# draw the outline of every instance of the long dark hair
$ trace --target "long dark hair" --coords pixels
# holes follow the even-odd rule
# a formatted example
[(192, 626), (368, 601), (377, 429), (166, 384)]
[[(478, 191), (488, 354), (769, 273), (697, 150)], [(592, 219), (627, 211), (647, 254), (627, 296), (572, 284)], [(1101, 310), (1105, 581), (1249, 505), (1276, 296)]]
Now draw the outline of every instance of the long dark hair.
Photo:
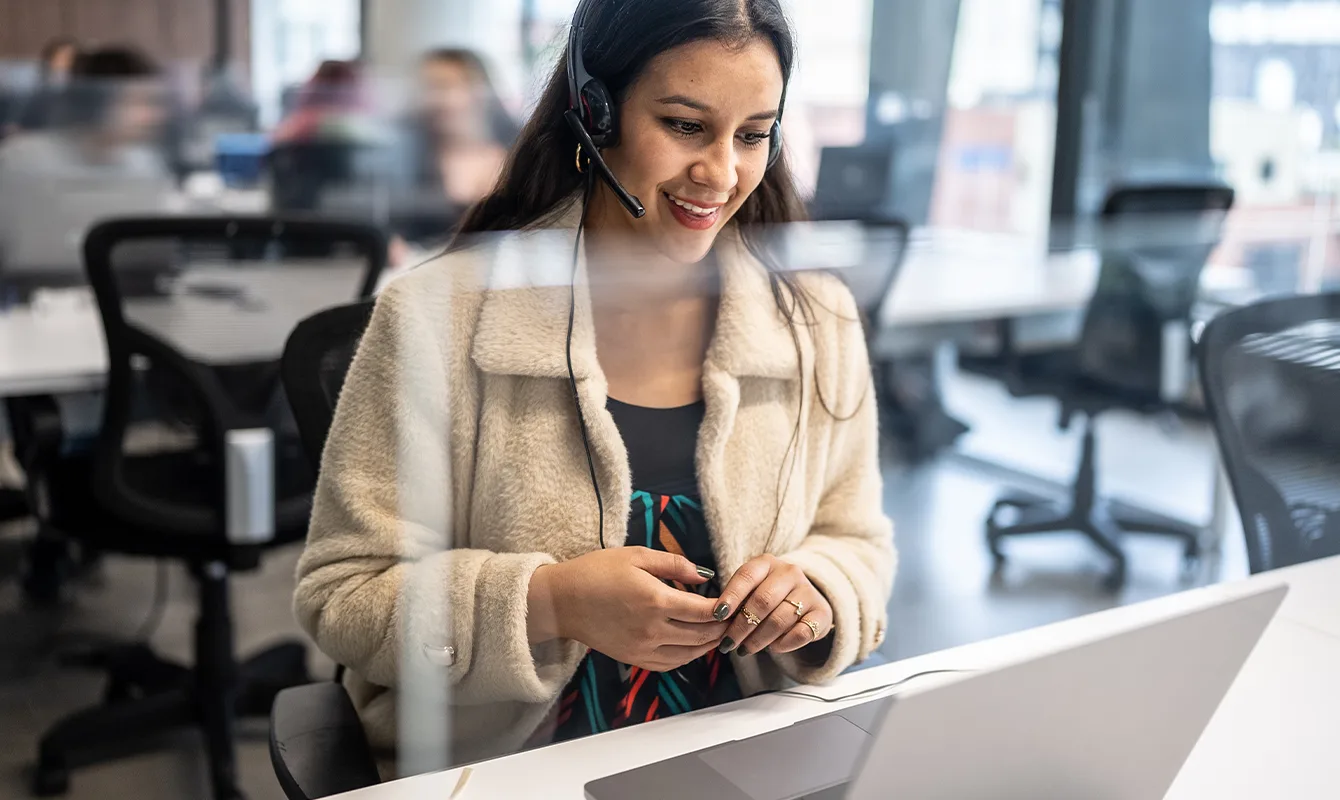
[[(778, 0), (593, 0), (586, 14), (582, 56), (589, 74), (601, 79), (617, 102), (623, 102), (629, 89), (656, 56), (677, 47), (706, 39), (741, 45), (761, 36), (771, 43), (778, 57), (785, 85), (789, 84), (795, 61), (795, 47), (790, 25)], [(577, 141), (562, 118), (569, 102), (566, 62), (560, 59), (530, 118), (522, 130), (494, 190), (465, 214), (449, 251), (467, 247), (476, 234), (540, 227), (582, 198), (586, 177), (575, 169), (573, 160)], [(797, 464), (797, 447), (803, 422), (804, 357), (798, 330), (815, 326), (817, 300), (779, 266), (762, 239), (768, 226), (803, 220), (805, 216), (785, 154), (766, 173), (759, 187), (748, 197), (734, 217), (744, 245), (768, 270), (772, 296), (781, 315), (787, 320), (797, 355), (803, 398), (778, 476), (778, 509), (765, 551), (769, 551), (778, 527), (782, 505)], [(817, 399), (828, 414), (841, 421), (854, 417), (866, 398), (849, 414), (834, 413), (825, 399), (814, 370)]]

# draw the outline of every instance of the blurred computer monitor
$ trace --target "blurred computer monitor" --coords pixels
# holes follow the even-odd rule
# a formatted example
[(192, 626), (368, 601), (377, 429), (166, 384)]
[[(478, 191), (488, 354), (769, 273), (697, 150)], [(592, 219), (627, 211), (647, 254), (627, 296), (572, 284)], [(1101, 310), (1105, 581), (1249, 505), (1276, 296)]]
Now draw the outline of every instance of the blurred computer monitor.
[(811, 205), (811, 217), (817, 220), (876, 220), (883, 214), (889, 194), (889, 185), (893, 167), (893, 150), (889, 145), (877, 146), (862, 145), (853, 147), (827, 147), (822, 150), (815, 195)]

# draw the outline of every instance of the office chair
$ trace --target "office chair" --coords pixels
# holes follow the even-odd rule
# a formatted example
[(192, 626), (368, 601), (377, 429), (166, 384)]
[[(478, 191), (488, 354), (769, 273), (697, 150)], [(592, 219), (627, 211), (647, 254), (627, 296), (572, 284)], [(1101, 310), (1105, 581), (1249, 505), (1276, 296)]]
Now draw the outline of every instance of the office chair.
[[(288, 800), (312, 800), (376, 784), (380, 777), (355, 708), (340, 681), (344, 669), (338, 668), (333, 681), (290, 687), (277, 694), (271, 711), (270, 752), (276, 775)], [(370, 300), (322, 311), (299, 324), (287, 340), (282, 361), (283, 382), (309, 462), (318, 469), (342, 385), (375, 305)]]
[(1198, 354), (1206, 404), (1242, 520), (1251, 572), (1255, 573), (1340, 554), (1340, 419), (1335, 412), (1340, 406), (1340, 293), (1269, 300), (1222, 314), (1211, 321), (1199, 339)]
[(1165, 366), (1179, 366), (1179, 356), (1163, 352), (1169, 343), (1190, 345), (1189, 321), (1205, 262), (1219, 240), (1224, 219), (1233, 202), (1233, 190), (1223, 185), (1157, 185), (1122, 187), (1109, 194), (1103, 209), (1103, 262), (1096, 291), (1088, 305), (1080, 337), (1075, 347), (1059, 352), (1019, 355), (1006, 335), (1003, 366), (984, 370), (1003, 379), (1012, 396), (1053, 396), (1060, 402), (1060, 426), (1065, 430), (1076, 415), (1084, 416), (1081, 457), (1068, 500), (1061, 502), (1025, 492), (1012, 492), (998, 499), (986, 520), (986, 541), (998, 569), (1006, 560), (1000, 542), (1008, 537), (1079, 531), (1109, 557), (1113, 565), (1103, 584), (1113, 592), (1124, 584), (1127, 566), (1120, 540), (1128, 531), (1166, 536), (1182, 543), (1186, 566), (1194, 564), (1200, 553), (1200, 528), (1097, 496), (1095, 422), (1098, 415), (1113, 408), (1148, 414), (1174, 409), (1181, 399), (1165, 385)]
[[(58, 434), (23, 451), (43, 454), (28, 460), (29, 479), (40, 483), (42, 525), (97, 551), (176, 560), (186, 565), (200, 592), (193, 665), (173, 665), (141, 643), (85, 655), (81, 663), (107, 670), (108, 681), (103, 704), (71, 715), (47, 731), (41, 739), (32, 789), (41, 796), (64, 793), (71, 768), (130, 738), (188, 725), (203, 730), (213, 798), (237, 798), (233, 733), (236, 714), (268, 714), (273, 697), (283, 688), (308, 682), (305, 647), (299, 642), (283, 642), (241, 663), (235, 658), (229, 600), (230, 575), (257, 568), (264, 551), (305, 538), (314, 479), (279, 384), (279, 363), (283, 340), (297, 321), (314, 310), (370, 294), (385, 263), (386, 241), (377, 230), (363, 225), (274, 218), (159, 218), (110, 221), (94, 227), (85, 241), (84, 256), (107, 340), (109, 370), (102, 429), (90, 453), (62, 453)], [(155, 296), (126, 297), (119, 282), (122, 270), (134, 271), (142, 259), (169, 253), (177, 263), (169, 285)], [(318, 242), (335, 255), (324, 262), (290, 255)], [(237, 252), (262, 254), (242, 260)]]

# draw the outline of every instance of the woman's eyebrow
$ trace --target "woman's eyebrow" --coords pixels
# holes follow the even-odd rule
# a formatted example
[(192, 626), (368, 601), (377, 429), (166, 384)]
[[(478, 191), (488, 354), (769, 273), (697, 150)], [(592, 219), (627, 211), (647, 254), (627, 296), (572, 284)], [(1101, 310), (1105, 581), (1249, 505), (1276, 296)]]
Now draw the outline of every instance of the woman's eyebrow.
[[(683, 95), (673, 95), (657, 99), (657, 102), (664, 105), (679, 105), (703, 113), (712, 113), (713, 109), (708, 105)], [(769, 121), (775, 119), (779, 113), (777, 108), (753, 114), (747, 117), (747, 121)]]

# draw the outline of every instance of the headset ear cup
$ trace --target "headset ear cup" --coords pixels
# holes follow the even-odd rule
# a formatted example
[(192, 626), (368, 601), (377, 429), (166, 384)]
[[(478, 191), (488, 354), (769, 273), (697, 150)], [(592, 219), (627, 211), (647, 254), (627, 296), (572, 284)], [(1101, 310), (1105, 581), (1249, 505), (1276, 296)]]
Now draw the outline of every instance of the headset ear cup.
[(586, 128), (596, 146), (602, 149), (616, 145), (619, 137), (617, 113), (617, 107), (605, 86), (598, 80), (593, 79), (587, 82), (581, 91), (583, 106), (581, 113)]
[(780, 125), (780, 121), (774, 121), (770, 134), (769, 142), (768, 167), (770, 170), (780, 158), (782, 151), (782, 130)]

